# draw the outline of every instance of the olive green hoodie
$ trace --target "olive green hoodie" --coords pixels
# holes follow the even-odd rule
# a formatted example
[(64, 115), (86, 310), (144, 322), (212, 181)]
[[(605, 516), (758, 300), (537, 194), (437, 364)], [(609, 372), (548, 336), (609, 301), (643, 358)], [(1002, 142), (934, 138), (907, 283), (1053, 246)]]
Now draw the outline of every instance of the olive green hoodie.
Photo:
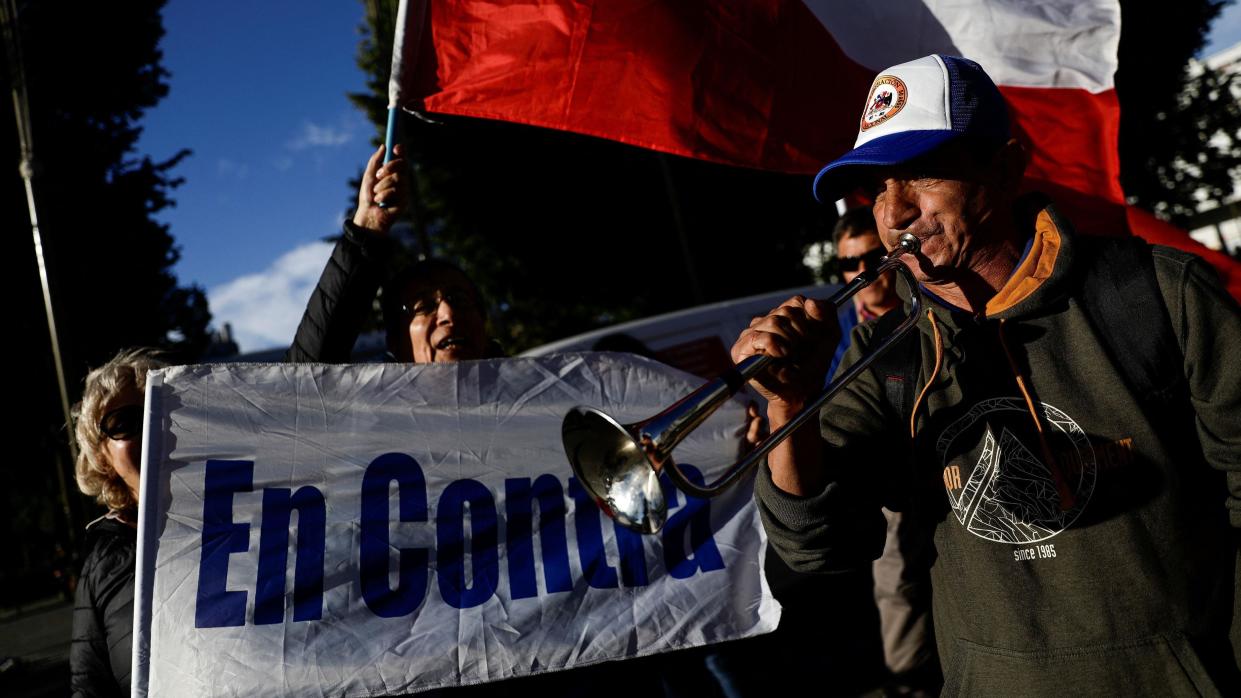
[[(765, 466), (757, 481), (760, 510), (773, 547), (795, 570), (828, 571), (865, 565), (882, 551), (884, 532), (880, 505), (909, 511), (927, 522), (937, 556), (932, 571), (936, 635), (945, 675), (945, 695), (1210, 695), (1241, 689), (1229, 634), (1236, 599), (1237, 531), (1241, 524), (1241, 312), (1199, 259), (1167, 248), (1153, 247), (1156, 276), (1183, 357), (1188, 396), (1153, 415), (1139, 407), (1082, 308), (1074, 236), (1049, 206), (1034, 218), (1031, 246), (1011, 278), (978, 317), (947, 307), (923, 293), (919, 372), (913, 416), (895, 414), (878, 376), (866, 371), (823, 410), (821, 425), (832, 482), (817, 496), (795, 497), (776, 489)], [(844, 366), (866, 351), (874, 324), (857, 327)], [(1134, 314), (1163, 311), (1134, 307)]]

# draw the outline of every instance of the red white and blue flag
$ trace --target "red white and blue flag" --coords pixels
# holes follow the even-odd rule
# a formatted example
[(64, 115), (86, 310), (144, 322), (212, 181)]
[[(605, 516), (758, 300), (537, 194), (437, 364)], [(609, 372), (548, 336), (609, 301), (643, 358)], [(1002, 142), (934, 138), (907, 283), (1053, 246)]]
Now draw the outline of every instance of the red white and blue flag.
[(503, 120), (597, 136), (674, 154), (736, 166), (810, 174), (852, 147), (860, 111), (876, 71), (935, 52), (973, 58), (987, 70), (1006, 97), (1015, 126), (1031, 152), (1027, 186), (1050, 193), (1084, 233), (1115, 233), (1129, 229), (1152, 241), (1181, 247), (1207, 257), (1220, 271), (1233, 294), (1241, 298), (1241, 271), (1236, 263), (1197, 244), (1179, 230), (1125, 204), (1117, 146), (1120, 111), (1114, 85), (1121, 16), (1118, 0), (1034, 0), (1018, 3), (995, 0), (681, 0), (677, 2), (562, 0), (403, 0), (408, 21), (398, 32), (391, 105), (416, 111)]

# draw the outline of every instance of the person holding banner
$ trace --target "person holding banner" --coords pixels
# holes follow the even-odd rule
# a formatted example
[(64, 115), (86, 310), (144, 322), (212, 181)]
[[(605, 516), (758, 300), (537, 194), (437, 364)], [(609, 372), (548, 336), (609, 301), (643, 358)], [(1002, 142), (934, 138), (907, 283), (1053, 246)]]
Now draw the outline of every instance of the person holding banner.
[(344, 230), (313, 293), (285, 358), (290, 362), (346, 363), (379, 289), (383, 286), (383, 311), (389, 353), (394, 361), (420, 363), (478, 359), (503, 355), (487, 334), (484, 300), (476, 285), (458, 266), (441, 259), (426, 259), (403, 269), (393, 269), (394, 245), (387, 233), (408, 207), (410, 197), (407, 166), (398, 144), (392, 160), (383, 164), (383, 145), (371, 156), (363, 176), (354, 217), (344, 223)]
[[(804, 429), (773, 450), (755, 485), (765, 527), (777, 552), (797, 570), (828, 571), (868, 565), (884, 549), (884, 504), (919, 513), (934, 539), (933, 590), (936, 638), (945, 676), (944, 695), (1054, 695), (1058, 694), (1235, 695), (1241, 690), (1241, 656), (1228, 638), (1241, 603), (1234, 574), (1241, 515), (1241, 364), (1231, 354), (1241, 342), (1241, 310), (1199, 258), (1131, 238), (1078, 236), (1047, 199), (1017, 192), (1027, 162), (1021, 144), (1010, 136), (1005, 101), (979, 64), (958, 57), (933, 55), (886, 69), (872, 83), (854, 149), (825, 167), (814, 182), (817, 197), (829, 201), (858, 185), (870, 186), (880, 236), (890, 250), (905, 232), (919, 238), (920, 252), (902, 259), (917, 280), (928, 311), (891, 352), (910, 359), (893, 371), (865, 371), (822, 409), (820, 435)], [(839, 332), (832, 308), (798, 296), (754, 322), (732, 347), (735, 361), (761, 352), (785, 360), (756, 380), (775, 431), (818, 394)], [(881, 339), (878, 323), (857, 327), (844, 362), (856, 360)]]
[(115, 358), (88, 374), (82, 401), (76, 406), (74, 431), (78, 446), (76, 479), (81, 491), (109, 509), (107, 513), (87, 526), (88, 551), (76, 589), (70, 657), (72, 691), (75, 696), (127, 695), (130, 691), (131, 641), (133, 617), (137, 508), (140, 472), (144, 395), (147, 371), (165, 366), (154, 349), (136, 349), (119, 353)]
[[(438, 363), (501, 357), (504, 353), (490, 338), (486, 329), (485, 300), (476, 285), (460, 268), (442, 259), (424, 259), (400, 270), (391, 268), (395, 250), (387, 232), (409, 207), (408, 175), (399, 144), (390, 163), (383, 164), (383, 146), (371, 156), (364, 173), (354, 216), (344, 224), (344, 234), (337, 243), (305, 311), (285, 360), (292, 362), (346, 363), (376, 294), (382, 286), (382, 310), (389, 355), (395, 362)], [(463, 695), (507, 695), (511, 692), (577, 696), (601, 686), (618, 686), (625, 682), (649, 692), (671, 696), (690, 695), (704, 686), (718, 687), (732, 678), (714, 648), (685, 649), (674, 658), (661, 655), (631, 659), (628, 663), (577, 667), (570, 671), (522, 678), (516, 686), (486, 684), (454, 690)], [(747, 409), (739, 446), (748, 449), (764, 435), (764, 420), (753, 403)], [(642, 679), (633, 679), (635, 668)]]

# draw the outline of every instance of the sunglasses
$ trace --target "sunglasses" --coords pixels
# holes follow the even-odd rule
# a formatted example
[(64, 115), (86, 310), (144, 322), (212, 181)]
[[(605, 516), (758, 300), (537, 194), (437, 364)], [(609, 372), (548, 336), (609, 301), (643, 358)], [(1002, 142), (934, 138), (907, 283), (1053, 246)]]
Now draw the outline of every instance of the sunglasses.
[(881, 246), (859, 256), (843, 256), (838, 259), (841, 270), (847, 272), (851, 272), (858, 271), (863, 263), (867, 269), (873, 269), (877, 267), (884, 256), (886, 252)]
[(142, 406), (134, 404), (118, 408), (107, 413), (100, 421), (99, 428), (104, 435), (113, 440), (131, 440), (141, 436), (143, 428), (143, 421)]

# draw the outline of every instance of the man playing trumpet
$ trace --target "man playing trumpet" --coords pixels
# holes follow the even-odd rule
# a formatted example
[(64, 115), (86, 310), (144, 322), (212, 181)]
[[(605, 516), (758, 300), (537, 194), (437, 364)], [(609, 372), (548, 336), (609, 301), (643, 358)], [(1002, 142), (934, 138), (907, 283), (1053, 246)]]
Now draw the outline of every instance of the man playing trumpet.
[[(916, 513), (934, 542), (933, 583), (936, 638), (945, 676), (944, 694), (1005, 695), (1093, 694), (1212, 695), (1241, 691), (1238, 655), (1229, 639), (1236, 602), (1237, 527), (1241, 525), (1241, 363), (1226, 351), (1241, 344), (1241, 312), (1200, 259), (1130, 238), (1106, 239), (1079, 235), (1045, 198), (1017, 195), (1026, 164), (1023, 149), (1010, 135), (1004, 101), (990, 78), (972, 60), (934, 55), (890, 68), (876, 78), (867, 100), (855, 149), (826, 166), (815, 181), (816, 197), (827, 202), (860, 185), (870, 190), (880, 238), (890, 250), (905, 232), (917, 237), (921, 250), (901, 257), (916, 278), (923, 309), (902, 370), (864, 372), (822, 409), (820, 433), (804, 428), (773, 450), (759, 473), (756, 496), (774, 549), (796, 570), (822, 572), (866, 566), (882, 552), (886, 525), (880, 507)], [(780, 360), (753, 382), (765, 398), (772, 431), (789, 421), (819, 393), (839, 334), (833, 308), (797, 296), (751, 324), (733, 347), (733, 360), (764, 353)], [(879, 342), (874, 322), (856, 328), (844, 367)]]

